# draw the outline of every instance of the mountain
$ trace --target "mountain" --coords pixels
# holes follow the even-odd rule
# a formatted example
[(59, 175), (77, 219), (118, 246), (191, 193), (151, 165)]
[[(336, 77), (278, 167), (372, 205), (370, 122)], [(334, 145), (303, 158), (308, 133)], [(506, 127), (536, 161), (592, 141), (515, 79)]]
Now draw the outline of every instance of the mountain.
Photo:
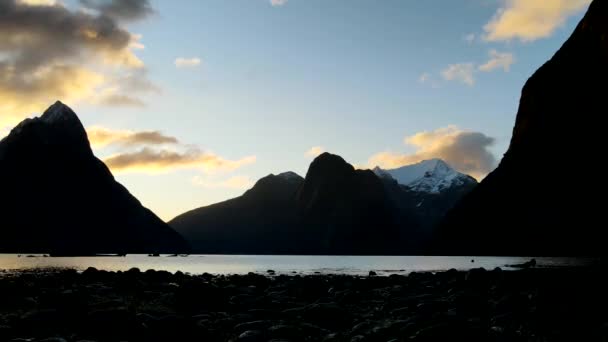
[(75, 113), (61, 102), (57, 102), (45, 111), (41, 117), (25, 120), (13, 129), (8, 136), (0, 141), (0, 187), (2, 196), (0, 202), (0, 252), (74, 254), (119, 253), (174, 253), (188, 251), (188, 246), (180, 236), (153, 213), (147, 209), (120, 184), (114, 178), (105, 164), (94, 156), (85, 130)]
[(404, 250), (420, 253), (426, 252), (425, 246), (429, 244), (433, 236), (435, 226), (454, 205), (477, 185), (477, 181), (470, 176), (458, 172), (441, 159), (432, 159), (394, 169), (385, 170), (378, 167), (374, 168), (374, 172), (382, 180), (387, 191), (398, 210), (400, 225), (411, 227), (403, 238)]
[(299, 241), (292, 239), (291, 232), (297, 223), (297, 215), (295, 196), (304, 179), (295, 173), (290, 172), (277, 175), (269, 175), (259, 180), (252, 188), (239, 197), (223, 202), (193, 210), (180, 215), (169, 222), (191, 245), (195, 252), (204, 253), (239, 254), (291, 254), (296, 253), (299, 247)]
[[(388, 174), (394, 170), (357, 170), (339, 156), (325, 153), (317, 157), (311, 164), (304, 179), (292, 172), (264, 177), (242, 196), (223, 202), (189, 211), (173, 219), (169, 224), (185, 237), (197, 253), (312, 254), (412, 254), (421, 252), (431, 236), (433, 226), (453, 204), (476, 183), (473, 178), (463, 178), (463, 184), (453, 179), (462, 177), (441, 161), (435, 160), (413, 180), (420, 185), (426, 179), (436, 180), (436, 187), (428, 191), (423, 186), (419, 192), (398, 183)], [(453, 182), (451, 187), (439, 186), (449, 181)]]
[(374, 168), (374, 172), (381, 178), (389, 177), (397, 181), (399, 184), (407, 186), (411, 191), (426, 193), (438, 194), (453, 188), (461, 188), (459, 187), (469, 188), (474, 187), (478, 182), (470, 176), (466, 175), (455, 170), (441, 159), (429, 159), (413, 164), (390, 170), (385, 170), (378, 167)]
[(379, 179), (370, 171), (356, 170), (339, 156), (323, 153), (312, 162), (305, 179), (291, 172), (264, 177), (242, 196), (220, 203), (196, 209), (178, 216), (168, 223), (190, 242), (194, 250), (201, 253), (307, 254), (364, 254), (395, 253), (397, 249), (395, 237), (398, 229), (393, 219), (391, 203)]
[(497, 169), (489, 175), (447, 215), (438, 232), (436, 249), (456, 254), (517, 255), (605, 255), (606, 232), (603, 224), (606, 220), (604, 198), (608, 185), (603, 179), (603, 164), (601, 156), (605, 154), (606, 146), (603, 119), (608, 111), (606, 99), (606, 83), (608, 76), (608, 1), (595, 0), (570, 37), (548, 62), (541, 66), (528, 80), (523, 88), (510, 146)]
[(371, 170), (356, 170), (339, 156), (324, 152), (311, 163), (305, 179), (296, 197), (300, 218), (307, 232), (312, 232), (315, 240), (321, 243), (322, 250), (332, 254), (392, 254), (397, 253), (399, 246), (397, 242), (400, 236), (399, 228), (396, 220), (395, 209), (380, 179)]

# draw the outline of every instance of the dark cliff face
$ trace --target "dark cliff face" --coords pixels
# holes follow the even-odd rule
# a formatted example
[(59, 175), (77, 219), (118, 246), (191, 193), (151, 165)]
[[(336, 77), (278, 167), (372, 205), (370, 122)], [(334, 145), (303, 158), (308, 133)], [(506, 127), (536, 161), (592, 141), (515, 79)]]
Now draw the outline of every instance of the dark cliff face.
[(603, 224), (605, 220), (603, 199), (606, 187), (602, 169), (605, 146), (603, 119), (608, 112), (608, 105), (606, 101), (608, 73), (608, 2), (595, 0), (572, 35), (555, 55), (532, 75), (523, 88), (517, 117), (510, 146), (498, 168), (485, 179), (448, 214), (439, 231), (437, 248), (460, 254), (577, 255), (605, 254)]
[(0, 251), (7, 252), (74, 253), (135, 253), (188, 251), (186, 243), (178, 234), (147, 209), (120, 184), (116, 182), (105, 164), (93, 155), (85, 130), (75, 113), (58, 101), (39, 118), (27, 119), (14, 128), (9, 135), (0, 142), (0, 217)]
[(297, 195), (296, 199), (300, 216), (306, 230), (318, 239), (322, 249), (339, 254), (346, 254), (353, 250), (357, 250), (364, 254), (395, 254), (398, 247), (399, 228), (396, 219), (396, 211), (380, 179), (371, 170), (356, 170), (339, 156), (325, 153), (316, 158), (310, 166), (304, 182)]

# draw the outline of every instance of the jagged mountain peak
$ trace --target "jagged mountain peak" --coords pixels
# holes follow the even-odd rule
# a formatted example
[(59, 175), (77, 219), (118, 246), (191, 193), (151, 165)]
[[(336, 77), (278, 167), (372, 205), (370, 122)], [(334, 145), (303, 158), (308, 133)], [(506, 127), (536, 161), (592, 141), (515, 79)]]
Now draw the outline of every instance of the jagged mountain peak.
[(80, 122), (80, 121), (74, 111), (69, 107), (60, 101), (57, 101), (47, 109), (40, 118), (43, 122), (52, 123), (70, 121), (76, 120), (76, 121)]
[(377, 167), (373, 170), (375, 174), (382, 178), (386, 178), (393, 179), (402, 185), (406, 186), (412, 190), (421, 192), (438, 193), (452, 187), (476, 182), (473, 178), (457, 171), (444, 161), (438, 158), (433, 158), (409, 165), (394, 169), (386, 170)]

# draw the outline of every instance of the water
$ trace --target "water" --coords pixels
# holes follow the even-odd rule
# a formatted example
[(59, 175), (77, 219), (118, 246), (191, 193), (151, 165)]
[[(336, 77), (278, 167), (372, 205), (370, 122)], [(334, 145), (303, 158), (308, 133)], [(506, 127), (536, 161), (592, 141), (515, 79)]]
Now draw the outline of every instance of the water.
[[(137, 266), (142, 270), (153, 269), (173, 272), (180, 271), (193, 274), (209, 273), (214, 274), (242, 274), (250, 272), (264, 273), (271, 269), (280, 274), (290, 274), (294, 272), (301, 274), (336, 274), (365, 275), (372, 269), (380, 275), (397, 274), (406, 274), (413, 271), (439, 271), (453, 268), (463, 270), (478, 267), (489, 269), (497, 267), (508, 269), (507, 265), (522, 263), (530, 260), (530, 258), (516, 257), (456, 257), (434, 256), (274, 256), (252, 255), (192, 255), (184, 257), (172, 257), (168, 256), (152, 257), (145, 255), (128, 255), (124, 257), (29, 257), (10, 254), (0, 254), (0, 270), (11, 271), (50, 268), (71, 268), (83, 270), (89, 267), (111, 271), (124, 271)], [(592, 263), (592, 259), (554, 258), (536, 258), (539, 266), (544, 267), (578, 266)]]

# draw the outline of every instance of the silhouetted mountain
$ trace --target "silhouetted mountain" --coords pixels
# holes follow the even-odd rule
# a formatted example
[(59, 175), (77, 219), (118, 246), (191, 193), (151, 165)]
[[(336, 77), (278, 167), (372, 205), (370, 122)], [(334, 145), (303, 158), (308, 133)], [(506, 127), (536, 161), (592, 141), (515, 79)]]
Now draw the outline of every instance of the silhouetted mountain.
[(297, 253), (297, 249), (302, 247), (292, 234), (298, 224), (295, 197), (297, 191), (303, 182), (303, 178), (294, 173), (289, 172), (277, 175), (270, 175), (259, 180), (253, 187), (240, 197), (187, 212), (173, 219), (169, 224), (185, 237), (195, 252), (204, 253), (250, 254), (280, 254)]
[(608, 1), (595, 0), (571, 36), (553, 57), (533, 74), (523, 88), (511, 143), (498, 168), (488, 176), (448, 214), (440, 229), (437, 249), (459, 254), (573, 255), (605, 254), (605, 206), (602, 199), (606, 191), (606, 183), (603, 178), (601, 157), (606, 151), (603, 119), (608, 111), (606, 99), (606, 84), (608, 77)]
[(356, 170), (339, 156), (323, 153), (314, 160), (310, 166), (303, 184), (296, 197), (300, 217), (306, 232), (311, 232), (309, 243), (320, 242), (322, 252), (334, 254), (395, 254), (399, 247), (399, 229), (396, 219), (395, 209), (380, 179), (371, 170)]
[(0, 252), (32, 252), (65, 254), (183, 252), (188, 250), (187, 244), (179, 235), (149, 210), (143, 207), (123, 186), (116, 182), (106, 165), (93, 155), (86, 132), (75, 113), (61, 102), (57, 102), (43, 113), (42, 117), (25, 120), (12, 130), (9, 135), (0, 142), (0, 187), (1, 191), (0, 210)]
[[(416, 191), (398, 183), (390, 176), (380, 178), (370, 170), (356, 170), (339, 156), (323, 153), (311, 163), (305, 179), (291, 173), (267, 176), (258, 181), (253, 188), (240, 197), (184, 213), (169, 223), (188, 240), (196, 251), (202, 253), (310, 254), (386, 254), (419, 253), (430, 236), (432, 226), (458, 198), (459, 191), (464, 192), (471, 188), (457, 182), (451, 187), (446, 187), (437, 192)], [(420, 175), (415, 181), (438, 177), (434, 167)]]

